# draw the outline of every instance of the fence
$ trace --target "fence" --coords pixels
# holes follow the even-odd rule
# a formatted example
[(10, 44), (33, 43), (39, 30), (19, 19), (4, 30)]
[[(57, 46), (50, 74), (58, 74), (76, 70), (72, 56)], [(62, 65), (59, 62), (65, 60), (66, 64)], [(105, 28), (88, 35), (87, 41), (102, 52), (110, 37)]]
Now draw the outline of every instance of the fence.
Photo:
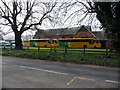
[[(109, 49), (95, 49), (81, 48), (73, 48), (63, 47), (65, 48), (61, 47), (33, 47), (29, 46), (27, 47), (23, 47), (24, 50), (32, 50), (41, 51), (54, 52), (59, 52), (72, 53), (91, 53), (102, 54), (106, 54), (106, 56), (109, 52)], [(2, 46), (2, 49), (7, 49), (12, 50), (16, 47), (14, 46)]]

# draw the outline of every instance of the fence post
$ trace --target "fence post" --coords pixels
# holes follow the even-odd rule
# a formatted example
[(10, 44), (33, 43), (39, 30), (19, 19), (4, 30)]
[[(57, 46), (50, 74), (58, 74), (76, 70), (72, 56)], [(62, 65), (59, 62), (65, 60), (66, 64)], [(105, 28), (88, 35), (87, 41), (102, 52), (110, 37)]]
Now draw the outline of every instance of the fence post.
[(52, 51), (52, 46), (50, 49), (51, 53)]
[(40, 49), (38, 45), (38, 47), (38, 52)]
[(108, 50), (110, 46), (110, 43), (107, 39), (106, 44), (106, 55), (108, 55)]
[(5, 49), (5, 45), (4, 48), (2, 49)]
[(108, 55), (108, 49), (106, 47), (106, 55)]
[(10, 47), (12, 51), (12, 46), (10, 46)]
[(27, 48), (29, 51), (29, 46)]
[(84, 54), (85, 52), (85, 46), (84, 48)]
[(54, 46), (54, 52), (56, 52), (56, 48)]
[(65, 52), (67, 52), (67, 47), (65, 47)]

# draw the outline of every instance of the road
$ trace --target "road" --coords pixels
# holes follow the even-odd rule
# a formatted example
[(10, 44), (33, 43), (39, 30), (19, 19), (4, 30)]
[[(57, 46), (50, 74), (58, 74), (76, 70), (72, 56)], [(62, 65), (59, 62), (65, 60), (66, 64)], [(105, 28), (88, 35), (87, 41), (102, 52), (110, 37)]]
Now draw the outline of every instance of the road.
[(117, 88), (120, 86), (120, 82), (118, 80), (119, 76), (118, 75), (119, 68), (104, 67), (100, 66), (90, 65), (74, 64), (68, 63), (52, 62), (43, 60), (32, 59), (28, 59), (16, 57), (4, 56), (2, 58), (2, 87), (5, 88)]

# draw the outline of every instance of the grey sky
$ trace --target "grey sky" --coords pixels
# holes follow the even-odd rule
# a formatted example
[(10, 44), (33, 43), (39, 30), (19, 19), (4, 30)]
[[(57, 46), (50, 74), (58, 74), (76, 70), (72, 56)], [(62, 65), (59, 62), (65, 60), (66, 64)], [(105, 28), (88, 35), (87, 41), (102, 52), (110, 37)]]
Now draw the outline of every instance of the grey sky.
[[(39, 28), (43, 29), (56, 28), (72, 27), (76, 27), (80, 25), (79, 24), (84, 25), (92, 25), (92, 27), (100, 27), (100, 25), (99, 21), (95, 18), (95, 14), (91, 15), (93, 16), (87, 15), (87, 16), (82, 22), (78, 24), (78, 21), (79, 20), (83, 17), (84, 17), (84, 15), (82, 11), (76, 14), (71, 15), (72, 13), (80, 9), (81, 5), (80, 7), (80, 4), (78, 4), (74, 6), (70, 9), (69, 10), (66, 15), (67, 16), (63, 16), (64, 10), (64, 9), (58, 12), (60, 13), (57, 15), (55, 16), (57, 16), (58, 20), (57, 22), (57, 19), (55, 19), (56, 17), (54, 18), (52, 19), (54, 19), (54, 23), (51, 22), (50, 23), (48, 19), (44, 20), (42, 24)], [(75, 2), (76, 0), (51, 0), (53, 1), (49, 0), (38, 0), (36, 1), (51, 2), (55, 2), (55, 1), (63, 3), (61, 2)], [(35, 33), (35, 31), (32, 32), (32, 33), (28, 31), (26, 32), (24, 32), (23, 35), (27, 35), (30, 34), (34, 35)], [(8, 32), (8, 29), (10, 32), (10, 28), (6, 27), (2, 27), (0, 28), (5, 30), (5, 32)], [(5, 38), (8, 38), (8, 36), (11, 36), (11, 38), (13, 37), (14, 33), (9, 33), (11, 34), (6, 35)], [(54, 17), (53, 13), (54, 14), (57, 9), (58, 11), (57, 7), (56, 7), (51, 14)], [(19, 20), (23, 21), (22, 20), (23, 16), (19, 16)], [(84, 1), (86, 0), (77, 0), (79, 1), (85, 2)], [(8, 2), (12, 0), (4, 0)], [(91, 20), (94, 16), (94, 18), (91, 23)], [(37, 10), (37, 7), (33, 8)], [(60, 20), (62, 21), (59, 23), (58, 22)], [(96, 30), (100, 30), (98, 29), (93, 29)], [(25, 1), (27, 0), (23, 0), (21, 1)], [(1, 19), (0, 21), (3, 22)], [(55, 22), (56, 22), (58, 23), (55, 24)], [(69, 18), (69, 19), (66, 18), (70, 17)], [(32, 1), (34, 0), (29, 0)], [(20, 0), (16, 0), (18, 1)], [(39, 14), (38, 16), (40, 16)], [(58, 5), (59, 7), (59, 4)]]

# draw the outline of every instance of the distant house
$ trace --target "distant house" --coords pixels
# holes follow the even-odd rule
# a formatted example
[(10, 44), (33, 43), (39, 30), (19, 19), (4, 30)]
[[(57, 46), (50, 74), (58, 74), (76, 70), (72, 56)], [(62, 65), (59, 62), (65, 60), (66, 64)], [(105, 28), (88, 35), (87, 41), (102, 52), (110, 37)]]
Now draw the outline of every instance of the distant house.
[(1, 33), (0, 36), (0, 40), (3, 40), (3, 37)]
[(35, 39), (49, 38), (53, 39), (66, 38), (75, 38), (86, 37), (91, 38), (96, 37), (101, 35), (98, 35), (98, 32), (92, 32), (91, 27), (90, 26), (86, 26), (82, 25), (81, 27), (77, 27), (67, 28), (51, 29), (45, 30), (38, 30), (35, 35), (34, 38)]
[(41, 29), (37, 31), (34, 36), (33, 39), (39, 39), (44, 38), (48, 38), (45, 33), (45, 32), (46, 31)]
[(101, 39), (102, 40), (107, 40), (107, 38), (105, 36), (105, 31), (92, 31), (92, 32), (96, 37)]

